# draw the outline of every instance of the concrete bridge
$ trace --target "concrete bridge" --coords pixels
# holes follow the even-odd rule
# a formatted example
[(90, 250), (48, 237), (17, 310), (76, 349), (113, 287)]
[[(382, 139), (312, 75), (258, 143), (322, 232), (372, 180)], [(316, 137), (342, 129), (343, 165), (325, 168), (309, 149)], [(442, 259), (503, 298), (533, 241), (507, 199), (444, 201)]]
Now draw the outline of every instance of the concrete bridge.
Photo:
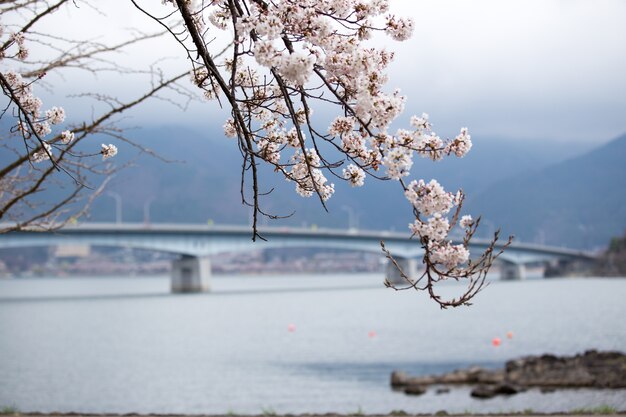
[[(381, 253), (380, 241), (384, 240), (386, 246), (410, 275), (416, 274), (419, 260), (424, 253), (419, 243), (408, 238), (408, 233), (381, 231), (289, 228), (285, 227), (269, 227), (260, 229), (260, 234), (268, 240), (252, 242), (251, 237), (252, 232), (250, 226), (229, 226), (177, 224), (120, 224), (87, 223), (66, 227), (53, 231), (22, 231), (0, 234), (0, 249), (9, 248), (80, 244), (84, 245), (134, 248), (167, 252), (181, 255), (180, 259), (172, 261), (172, 292), (200, 292), (210, 290), (210, 256), (226, 252), (244, 252), (253, 250), (273, 248), (318, 247), (329, 249), (341, 249)], [(589, 261), (594, 259), (594, 255), (576, 250), (519, 243), (513, 243), (498, 259), (503, 263), (502, 274), (503, 279), (523, 279), (525, 275), (525, 265), (529, 263), (569, 260)], [(490, 240), (473, 239), (469, 248), (472, 255), (478, 255), (488, 247)], [(394, 279), (395, 268), (388, 268), (389, 279)]]

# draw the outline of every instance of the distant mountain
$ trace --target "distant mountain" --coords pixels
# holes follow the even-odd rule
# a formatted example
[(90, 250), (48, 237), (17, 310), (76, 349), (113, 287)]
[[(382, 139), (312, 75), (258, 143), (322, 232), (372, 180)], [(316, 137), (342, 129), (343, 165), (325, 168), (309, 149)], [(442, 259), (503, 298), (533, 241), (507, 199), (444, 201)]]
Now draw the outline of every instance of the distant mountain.
[[(498, 227), (522, 240), (574, 247), (592, 248), (606, 245), (611, 236), (620, 235), (626, 224), (626, 135), (591, 151), (589, 144), (568, 145), (547, 141), (515, 141), (475, 138), (473, 150), (463, 159), (453, 158), (437, 163), (417, 158), (413, 169), (415, 177), (427, 179), (436, 178), (448, 189), (464, 188), (468, 195), (465, 211), (484, 217), (485, 224), (480, 233), (486, 234)], [(155, 129), (142, 129), (129, 133), (137, 142), (176, 162), (166, 162), (144, 155), (137, 157), (132, 166), (118, 173), (111, 183), (111, 190), (122, 195), (124, 221), (141, 222), (144, 217), (144, 209), (149, 209), (151, 222), (171, 222), (249, 224), (250, 210), (241, 204), (240, 189), (241, 157), (234, 141), (223, 137), (220, 131), (199, 132), (174, 126)], [(270, 195), (262, 198), (265, 208), (273, 214), (286, 215), (296, 211), (291, 218), (275, 221), (261, 221), (277, 225), (317, 225), (331, 227), (348, 227), (349, 211), (362, 228), (405, 230), (411, 218), (411, 211), (397, 183), (368, 179), (369, 185), (361, 189), (352, 189), (336, 179), (337, 192), (328, 202), (329, 214), (324, 211), (318, 200), (301, 198), (294, 191), (294, 185), (283, 180), (268, 169), (261, 169), (261, 183), (264, 191), (274, 190)], [(102, 196), (94, 205), (91, 217), (92, 221), (115, 221), (115, 203), (112, 197)], [(121, 146), (119, 163), (138, 153), (127, 146)]]
[(626, 134), (600, 147), (583, 155), (550, 166), (531, 174), (519, 175), (497, 182), (471, 198), (467, 206), (469, 210), (480, 212), (491, 224), (502, 225), (504, 232), (515, 234), (520, 240), (582, 248), (593, 248), (606, 247), (611, 237), (620, 236), (626, 227)]
[[(213, 132), (199, 132), (178, 126), (168, 126), (156, 129), (138, 129), (125, 134), (139, 145), (152, 150), (166, 161), (141, 152), (127, 144), (120, 144), (116, 164), (131, 163), (130, 167), (123, 169), (112, 179), (109, 190), (122, 195), (123, 219), (128, 222), (141, 222), (144, 218), (144, 211), (148, 210), (151, 222), (163, 222), (205, 223), (209, 220), (232, 223), (246, 223), (248, 218), (247, 210), (242, 206), (239, 191), (240, 155), (235, 142)], [(90, 217), (92, 221), (115, 221), (115, 201), (105, 193), (93, 206)]]
[[(544, 140), (503, 140), (475, 137), (473, 150), (463, 159), (452, 158), (436, 163), (416, 157), (413, 172), (415, 178), (437, 179), (449, 190), (464, 189), (468, 196), (464, 211), (483, 216), (485, 223), (478, 233), (484, 235), (500, 226), (505, 234), (514, 233), (519, 240), (584, 248), (606, 247), (611, 237), (622, 235), (626, 223), (626, 135), (591, 150), (591, 143), (566, 143)], [(108, 189), (122, 196), (124, 222), (142, 222), (147, 210), (151, 222), (168, 222), (246, 224), (250, 223), (250, 209), (242, 205), (240, 192), (241, 156), (234, 140), (225, 138), (220, 129), (199, 131), (179, 126), (166, 126), (158, 128), (128, 130), (125, 134), (140, 145), (154, 151), (170, 162), (152, 157), (125, 143), (117, 143), (121, 152), (112, 162), (132, 165), (116, 174)], [(406, 230), (411, 218), (411, 208), (402, 195), (399, 184), (367, 178), (367, 187), (354, 189), (329, 176), (330, 182), (335, 182), (337, 191), (327, 204), (329, 212), (325, 212), (317, 198), (300, 198), (292, 185), (266, 168), (259, 170), (262, 192), (273, 190), (270, 195), (262, 197), (262, 205), (270, 214), (294, 216), (277, 221), (262, 219), (261, 223), (280, 225), (312, 225), (346, 228), (351, 215), (360, 228)], [(105, 193), (92, 206), (90, 221), (115, 221), (115, 200)], [(92, 153), (94, 144), (111, 141), (109, 137), (101, 137), (80, 145)], [(40, 195), (41, 200), (59, 190), (52, 185)], [(7, 162), (13, 154), (0, 151), (0, 162)], [(58, 173), (60, 184), (72, 180), (65, 175)]]

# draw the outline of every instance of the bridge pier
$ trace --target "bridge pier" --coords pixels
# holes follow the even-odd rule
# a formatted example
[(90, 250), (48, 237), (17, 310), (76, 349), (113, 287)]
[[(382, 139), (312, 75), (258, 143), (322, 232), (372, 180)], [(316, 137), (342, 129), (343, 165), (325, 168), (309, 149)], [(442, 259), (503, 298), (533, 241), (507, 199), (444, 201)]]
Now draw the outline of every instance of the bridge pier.
[(502, 262), (500, 269), (500, 274), (501, 280), (511, 281), (514, 280), (522, 280), (526, 279), (526, 268), (524, 264), (518, 264), (510, 262)]
[[(398, 265), (402, 270), (405, 275), (412, 280), (417, 279), (418, 263), (417, 259), (413, 258), (394, 257)], [(396, 285), (407, 285), (408, 283), (401, 275), (397, 267), (389, 260), (386, 267), (386, 277), (389, 282)]]
[(184, 255), (179, 259), (172, 261), (171, 282), (171, 293), (187, 293), (210, 292), (211, 265), (209, 257), (196, 257)]

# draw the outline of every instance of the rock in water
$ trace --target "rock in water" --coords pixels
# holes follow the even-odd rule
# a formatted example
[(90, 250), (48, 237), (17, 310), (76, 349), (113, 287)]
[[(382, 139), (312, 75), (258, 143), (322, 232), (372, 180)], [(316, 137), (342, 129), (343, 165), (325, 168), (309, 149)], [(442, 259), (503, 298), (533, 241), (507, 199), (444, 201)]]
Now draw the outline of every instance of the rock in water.
[(421, 395), (425, 393), (426, 391), (426, 387), (422, 385), (407, 385), (404, 389), (405, 394), (410, 395)]
[(511, 395), (516, 394), (521, 391), (520, 390), (520, 389), (510, 384), (506, 383), (502, 383), (495, 386), (494, 390), (496, 394), (500, 395)]
[(492, 386), (483, 385), (479, 385), (473, 389), (472, 390), (470, 395), (473, 397), (483, 399), (487, 399), (492, 398), (497, 395), (496, 394)]
[(402, 389), (408, 394), (422, 395), (430, 385), (453, 385), (462, 384), (477, 385), (470, 394), (477, 398), (491, 398), (496, 395), (512, 395), (526, 388), (536, 387), (545, 390), (580, 387), (601, 388), (626, 388), (626, 355), (619, 352), (601, 352), (590, 350), (581, 355), (558, 357), (554, 355), (531, 356), (507, 362), (504, 370), (487, 370), (477, 367), (455, 371), (440, 375), (416, 377), (411, 377), (402, 372), (394, 371), (391, 376), (391, 386)]
[(506, 367), (506, 381), (522, 386), (531, 387), (559, 387), (563, 388), (574, 387), (615, 388), (626, 388), (626, 355), (618, 352), (598, 352), (593, 350), (571, 357), (558, 357), (553, 355), (531, 356), (507, 362)]
[(504, 384), (492, 385), (480, 385), (475, 388), (471, 391), (471, 396), (476, 398), (487, 399), (492, 398), (498, 395), (510, 395), (517, 394), (520, 390), (516, 387), (510, 384), (502, 383)]
[(408, 375), (405, 373), (400, 371), (396, 371), (394, 370), (391, 375), (391, 385), (392, 387), (397, 388), (403, 387), (407, 385)]

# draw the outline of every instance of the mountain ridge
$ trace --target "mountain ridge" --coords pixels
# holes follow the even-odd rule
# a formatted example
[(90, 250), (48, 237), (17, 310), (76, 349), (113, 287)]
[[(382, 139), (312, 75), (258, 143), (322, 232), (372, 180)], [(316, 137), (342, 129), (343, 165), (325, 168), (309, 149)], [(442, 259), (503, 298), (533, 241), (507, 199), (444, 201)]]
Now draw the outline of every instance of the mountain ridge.
[[(513, 232), (520, 240), (557, 245), (566, 242), (568, 246), (589, 249), (605, 247), (613, 236), (621, 235), (626, 223), (626, 133), (601, 146), (582, 155), (559, 162), (527, 176), (507, 179), (492, 185), (468, 201), (469, 210), (481, 207), (484, 218), (490, 222), (503, 225), (504, 233)], [(490, 199), (490, 204), (480, 204), (485, 199)]]

